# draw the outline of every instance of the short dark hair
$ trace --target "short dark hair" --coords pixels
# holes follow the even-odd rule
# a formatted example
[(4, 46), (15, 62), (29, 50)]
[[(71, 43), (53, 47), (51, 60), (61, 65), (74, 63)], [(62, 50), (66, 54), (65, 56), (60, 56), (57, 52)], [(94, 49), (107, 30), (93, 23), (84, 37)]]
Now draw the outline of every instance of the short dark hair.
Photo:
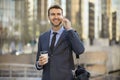
[(50, 6), (48, 9), (48, 15), (49, 17), (50, 10), (54, 8), (57, 9), (61, 9), (63, 15), (63, 10), (60, 5), (55, 4), (55, 5)]

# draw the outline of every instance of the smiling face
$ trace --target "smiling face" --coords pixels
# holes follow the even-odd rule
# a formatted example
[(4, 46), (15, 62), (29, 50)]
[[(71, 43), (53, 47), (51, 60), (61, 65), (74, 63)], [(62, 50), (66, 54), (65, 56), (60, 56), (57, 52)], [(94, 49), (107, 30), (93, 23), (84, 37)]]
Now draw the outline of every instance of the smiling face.
[(62, 10), (58, 8), (51, 8), (48, 13), (48, 17), (50, 21), (54, 28), (55, 27), (59, 27), (62, 22), (63, 18)]

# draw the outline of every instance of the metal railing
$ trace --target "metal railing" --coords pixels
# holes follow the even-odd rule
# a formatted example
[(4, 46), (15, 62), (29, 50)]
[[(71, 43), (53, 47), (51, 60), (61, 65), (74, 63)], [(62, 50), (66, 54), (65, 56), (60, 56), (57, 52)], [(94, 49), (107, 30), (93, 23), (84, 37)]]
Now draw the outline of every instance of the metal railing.
[(40, 71), (36, 70), (35, 65), (29, 64), (18, 64), (14, 63), (16, 64), (10, 63), (0, 63), (0, 77), (41, 77), (41, 72), (43, 71)]

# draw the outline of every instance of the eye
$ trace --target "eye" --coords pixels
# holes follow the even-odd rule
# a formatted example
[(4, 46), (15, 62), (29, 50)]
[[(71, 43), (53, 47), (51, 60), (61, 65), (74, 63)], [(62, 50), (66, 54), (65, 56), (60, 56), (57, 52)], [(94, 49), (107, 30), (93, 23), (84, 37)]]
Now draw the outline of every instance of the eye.
[(56, 14), (60, 16), (61, 14), (62, 13), (58, 13)]

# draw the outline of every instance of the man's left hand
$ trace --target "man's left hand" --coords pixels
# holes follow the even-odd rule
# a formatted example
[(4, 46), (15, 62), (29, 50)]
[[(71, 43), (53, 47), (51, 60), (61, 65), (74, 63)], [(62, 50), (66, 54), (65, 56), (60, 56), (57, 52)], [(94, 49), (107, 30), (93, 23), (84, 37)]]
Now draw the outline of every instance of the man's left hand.
[(70, 30), (72, 29), (71, 24), (71, 23), (67, 18), (63, 18), (63, 24), (65, 28), (65, 29)]

